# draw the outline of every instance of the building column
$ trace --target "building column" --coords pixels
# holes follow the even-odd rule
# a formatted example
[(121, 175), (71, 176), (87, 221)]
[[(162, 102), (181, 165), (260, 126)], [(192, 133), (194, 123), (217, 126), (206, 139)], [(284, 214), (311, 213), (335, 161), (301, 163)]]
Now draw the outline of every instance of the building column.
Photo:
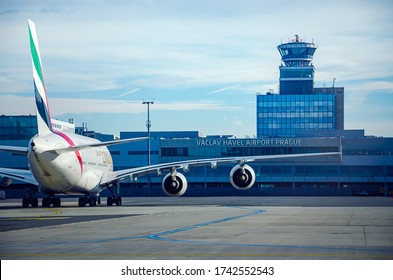
[(386, 180), (385, 179), (384, 186), (384, 195), (385, 197), (388, 196), (388, 193)]

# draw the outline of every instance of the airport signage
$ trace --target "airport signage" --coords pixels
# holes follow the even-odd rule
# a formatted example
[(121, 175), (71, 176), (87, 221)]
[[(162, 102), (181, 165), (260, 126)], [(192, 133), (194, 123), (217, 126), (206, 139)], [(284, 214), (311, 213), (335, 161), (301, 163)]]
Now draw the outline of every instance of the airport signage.
[(275, 139), (197, 139), (196, 142), (197, 146), (255, 146), (302, 146), (302, 139), (298, 138), (289, 138), (291, 139), (286, 138), (284, 139), (279, 138)]

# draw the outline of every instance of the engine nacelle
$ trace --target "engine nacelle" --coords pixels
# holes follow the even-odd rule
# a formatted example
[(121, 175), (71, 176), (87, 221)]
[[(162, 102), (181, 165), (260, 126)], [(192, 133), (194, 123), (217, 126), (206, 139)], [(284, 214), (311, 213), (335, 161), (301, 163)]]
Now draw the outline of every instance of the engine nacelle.
[(11, 186), (12, 180), (13, 182), (12, 178), (6, 177), (0, 177), (0, 186), (4, 187), (8, 187), (10, 184)]
[(254, 170), (248, 165), (244, 165), (244, 166), (237, 165), (231, 170), (230, 175), (230, 181), (233, 187), (234, 187), (239, 190), (246, 190), (252, 187), (255, 182), (255, 178), (256, 178)]
[(175, 197), (177, 196), (181, 196), (186, 192), (188, 184), (187, 185), (187, 180), (183, 174), (177, 172), (174, 174), (170, 173), (165, 176), (162, 182), (162, 187), (165, 193), (169, 196)]

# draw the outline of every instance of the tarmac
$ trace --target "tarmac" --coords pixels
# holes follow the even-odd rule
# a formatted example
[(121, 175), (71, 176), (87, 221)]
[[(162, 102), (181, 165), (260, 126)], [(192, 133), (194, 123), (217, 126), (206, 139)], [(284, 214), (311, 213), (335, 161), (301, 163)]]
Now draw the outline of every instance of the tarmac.
[(393, 199), (388, 197), (182, 197), (178, 198), (164, 197), (124, 197), (122, 206), (107, 207), (104, 203), (95, 207), (77, 207), (77, 198), (63, 198), (61, 208), (21, 208), (21, 201), (13, 199), (0, 201), (0, 259), (5, 260), (23, 259), (28, 260), (69, 260), (82, 259), (95, 260), (99, 259), (112, 260), (122, 259), (159, 260), (184, 259), (188, 260), (255, 259), (286, 260), (393, 260)]

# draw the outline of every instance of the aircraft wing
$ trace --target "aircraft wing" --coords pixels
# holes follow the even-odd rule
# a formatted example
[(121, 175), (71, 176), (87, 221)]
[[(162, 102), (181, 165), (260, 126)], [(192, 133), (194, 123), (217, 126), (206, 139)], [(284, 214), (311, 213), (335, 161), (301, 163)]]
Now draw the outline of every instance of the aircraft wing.
[[(38, 186), (38, 182), (35, 179), (30, 171), (30, 170), (17, 169), (5, 168), (0, 167), (0, 177), (4, 177), (13, 179), (21, 181)], [(27, 147), (5, 146), (0, 146), (0, 151), (5, 152), (10, 152), (14, 153), (27, 155), (28, 151)]]
[(10, 178), (21, 181), (38, 186), (39, 185), (37, 181), (35, 179), (30, 171), (31, 170), (16, 169), (4, 168), (0, 168), (0, 177), (5, 177)]
[(327, 153), (318, 153), (296, 154), (272, 155), (251, 156), (218, 158), (201, 159), (185, 161), (165, 163), (161, 164), (140, 167), (115, 171), (104, 175), (100, 183), (102, 185), (115, 181), (124, 179), (128, 177), (132, 180), (136, 177), (145, 175), (151, 173), (156, 173), (160, 176), (163, 171), (170, 171), (174, 169), (182, 169), (187, 172), (190, 167), (203, 166), (210, 166), (215, 169), (218, 164), (227, 163), (233, 163), (241, 165), (250, 162), (268, 160), (276, 159), (293, 158), (309, 157), (328, 156), (335, 155), (339, 156), (342, 154), (339, 152), (329, 152)]
[(78, 145), (70, 147), (60, 148), (52, 150), (48, 150), (47, 152), (52, 152), (58, 154), (60, 154), (74, 151), (79, 150), (87, 149), (97, 147), (114, 145), (126, 143), (139, 141), (146, 140), (149, 138), (147, 137), (140, 137), (138, 138), (133, 138), (118, 140), (94, 143), (90, 144), (86, 144)]
[(26, 156), (28, 152), (28, 148), (26, 147), (9, 146), (1, 146), (0, 144), (0, 151), (7, 152), (9, 152), (21, 154), (26, 154)]

